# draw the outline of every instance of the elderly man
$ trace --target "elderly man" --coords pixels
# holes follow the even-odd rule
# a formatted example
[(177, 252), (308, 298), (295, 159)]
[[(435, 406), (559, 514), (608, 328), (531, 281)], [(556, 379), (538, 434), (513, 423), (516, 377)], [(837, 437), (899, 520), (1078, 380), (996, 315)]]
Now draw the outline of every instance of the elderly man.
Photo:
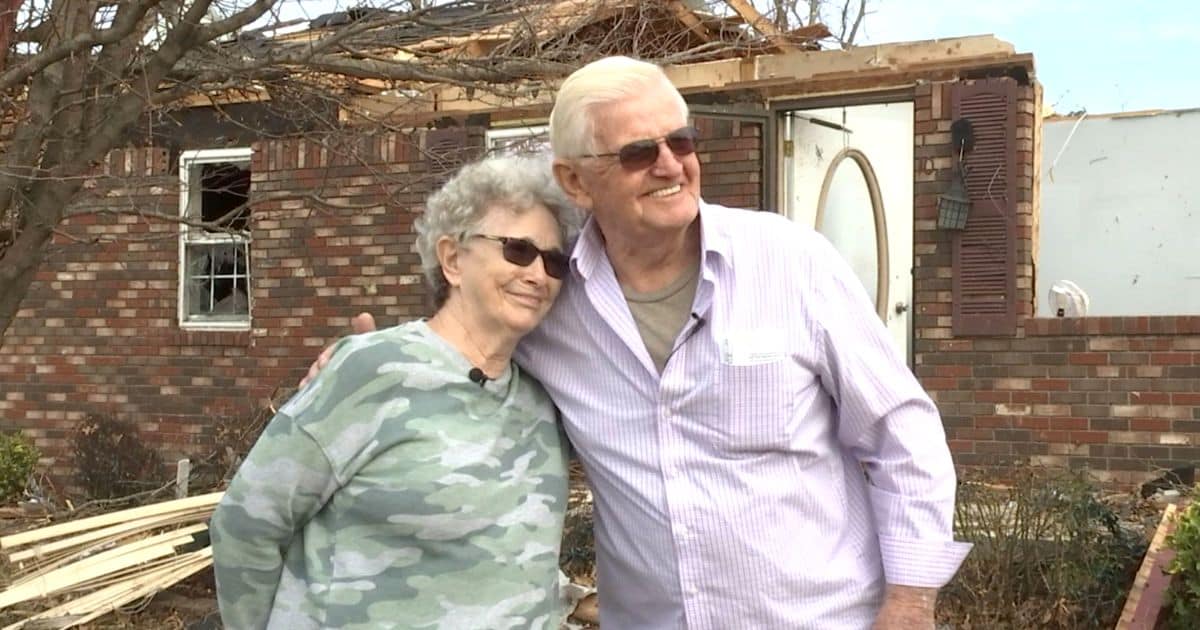
[(549, 122), (555, 175), (566, 194), (591, 215), (572, 252), (570, 276), (553, 311), (520, 345), (516, 359), (544, 384), (561, 411), (565, 429), (587, 471), (596, 500), (595, 530), (602, 624), (619, 629), (932, 628), (936, 590), (951, 578), (970, 547), (951, 538), (956, 477), (936, 409), (892, 346), (858, 279), (825, 238), (777, 215), (724, 208), (700, 200), (700, 167), (685, 102), (658, 67), (628, 58), (612, 56), (573, 72), (562, 86)]

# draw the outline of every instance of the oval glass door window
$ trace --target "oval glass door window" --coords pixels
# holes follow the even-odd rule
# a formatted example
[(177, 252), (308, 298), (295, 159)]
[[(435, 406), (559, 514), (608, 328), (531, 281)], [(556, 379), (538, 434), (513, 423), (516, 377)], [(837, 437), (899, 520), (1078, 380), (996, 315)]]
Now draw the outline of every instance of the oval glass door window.
[(863, 284), (880, 317), (886, 321), (886, 309), (888, 286), (886, 227), (878, 184), (871, 166), (865, 155), (855, 149), (845, 149), (832, 160), (826, 174), (817, 210), (816, 229), (827, 237), (848, 262)]

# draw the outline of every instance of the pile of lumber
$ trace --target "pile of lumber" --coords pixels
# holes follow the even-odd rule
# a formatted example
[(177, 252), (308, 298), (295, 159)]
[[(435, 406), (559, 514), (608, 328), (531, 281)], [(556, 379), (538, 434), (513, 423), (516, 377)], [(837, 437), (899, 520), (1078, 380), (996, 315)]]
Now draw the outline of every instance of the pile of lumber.
[(56, 604), (2, 629), (13, 630), (27, 626), (41, 628), (69, 628), (85, 623), (127, 604), (150, 596), (208, 567), (212, 561), (211, 548), (208, 544), (206, 523), (222, 494), (218, 492), (143, 506), (49, 526), (0, 537), (0, 551), (10, 564), (12, 581), (0, 594), (0, 610), (25, 602), (53, 600)]

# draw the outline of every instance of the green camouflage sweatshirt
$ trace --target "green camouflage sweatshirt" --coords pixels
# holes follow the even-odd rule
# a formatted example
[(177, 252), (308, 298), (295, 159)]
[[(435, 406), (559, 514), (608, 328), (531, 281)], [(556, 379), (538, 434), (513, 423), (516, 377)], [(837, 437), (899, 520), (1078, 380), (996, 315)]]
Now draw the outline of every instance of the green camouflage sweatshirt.
[(281, 408), (248, 455), (211, 520), (218, 598), (227, 629), (460, 629), (557, 628), (560, 621), (557, 566), (567, 493), (566, 454), (552, 404), (541, 387), (512, 364), (504, 376), (481, 387), (468, 379), (469, 362), (421, 320), (342, 340), (329, 366)]

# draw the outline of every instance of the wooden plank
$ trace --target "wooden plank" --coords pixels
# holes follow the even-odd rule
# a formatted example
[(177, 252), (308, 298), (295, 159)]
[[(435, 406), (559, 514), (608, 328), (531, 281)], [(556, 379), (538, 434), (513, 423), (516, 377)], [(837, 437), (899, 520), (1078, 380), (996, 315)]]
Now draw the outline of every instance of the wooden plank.
[(93, 550), (91, 554), (68, 563), (60, 563), (31, 572), (22, 576), (11, 583), (8, 590), (44, 579), (48, 575), (60, 572), (64, 569), (80, 570), (95, 565), (101, 565), (124, 555), (138, 552), (143, 549), (159, 545), (177, 538), (183, 538), (182, 544), (189, 542), (188, 532), (198, 527), (203, 530), (207, 524), (197, 524), (189, 527), (170, 531), (146, 537), (116, 546)]
[(166, 564), (137, 576), (74, 599), (5, 627), (3, 630), (20, 630), (29, 624), (37, 624), (40, 628), (45, 624), (58, 628), (69, 628), (91, 621), (128, 603), (164, 589), (210, 566), (212, 562), (212, 551), (210, 546), (199, 550), (178, 556)]
[(779, 55), (762, 55), (754, 58), (755, 68), (755, 78), (786, 77), (795, 80), (804, 80), (831, 73), (896, 69), (917, 63), (948, 62), (961, 58), (1016, 54), (1013, 46), (992, 36), (976, 36), (941, 40), (930, 40), (857, 47), (846, 50), (818, 51), (808, 51)]
[(0, 537), (0, 549), (9, 549), (30, 543), (124, 522), (146, 516), (160, 515), (183, 511), (203, 506), (215, 505), (220, 499), (224, 492), (215, 492), (188, 498), (158, 503), (96, 516)]
[(895, 88), (911, 87), (923, 83), (955, 80), (968, 72), (982, 72), (988, 69), (1003, 69), (1015, 66), (1029, 67), (1026, 62), (1031, 63), (1031, 55), (1015, 55), (1006, 57), (990, 56), (955, 61), (951, 63), (940, 63), (927, 66), (908, 66), (898, 69), (885, 69), (878, 71), (847, 72), (819, 76), (806, 81), (768, 86), (761, 90), (769, 101), (774, 101), (832, 95), (886, 91)]
[(780, 50), (786, 52), (793, 52), (799, 50), (788, 41), (786, 35), (779, 30), (773, 22), (767, 19), (753, 7), (751, 3), (744, 0), (726, 0), (726, 4), (732, 8), (748, 23), (765, 36)]
[(68, 565), (45, 574), (22, 580), (0, 593), (0, 609), (22, 602), (69, 590), (76, 585), (131, 566), (173, 554), (176, 547), (191, 542), (193, 533), (206, 530), (207, 525), (201, 524), (127, 544)]
[(61, 539), (18, 551), (8, 555), (9, 562), (18, 563), (33, 559), (50, 558), (53, 554), (92, 543), (102, 544), (107, 541), (116, 540), (151, 528), (172, 526), (185, 522), (200, 520), (212, 512), (212, 508), (202, 508), (183, 512), (176, 515), (162, 516), (150, 516), (124, 523), (83, 533), (79, 535)]

